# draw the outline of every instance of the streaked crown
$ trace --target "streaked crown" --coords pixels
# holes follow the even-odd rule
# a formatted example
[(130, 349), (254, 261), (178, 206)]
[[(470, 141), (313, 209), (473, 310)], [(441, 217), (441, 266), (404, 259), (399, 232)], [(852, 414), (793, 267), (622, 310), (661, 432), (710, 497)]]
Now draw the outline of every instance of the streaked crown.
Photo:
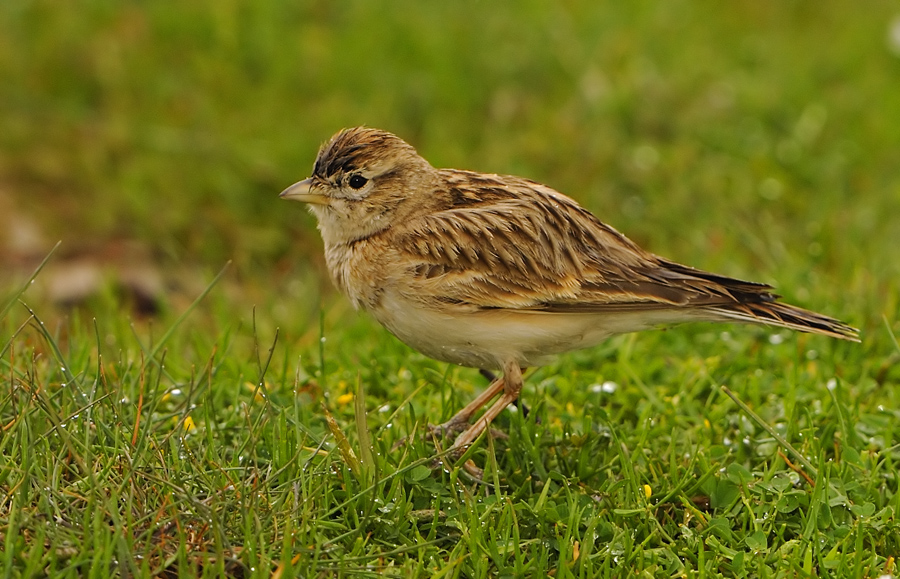
[(340, 131), (328, 142), (321, 147), (314, 165), (313, 176), (327, 180), (365, 168), (371, 168), (398, 157), (410, 155), (417, 156), (415, 149), (400, 138), (389, 132), (366, 127), (355, 127)]

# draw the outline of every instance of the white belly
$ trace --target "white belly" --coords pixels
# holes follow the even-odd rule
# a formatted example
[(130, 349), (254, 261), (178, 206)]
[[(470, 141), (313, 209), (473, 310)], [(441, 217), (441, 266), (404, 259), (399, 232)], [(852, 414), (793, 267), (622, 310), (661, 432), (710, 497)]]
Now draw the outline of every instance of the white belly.
[(659, 310), (638, 312), (588, 313), (550, 313), (546, 312), (498, 309), (456, 313), (449, 308), (444, 312), (412, 304), (407, 300), (398, 300), (389, 292), (384, 295), (379, 306), (371, 311), (377, 320), (407, 345), (432, 358), (465, 366), (494, 370), (501, 369), (506, 361), (515, 360), (522, 368), (549, 364), (559, 354), (596, 345), (612, 335), (641, 330), (663, 324), (695, 320), (697, 316), (688, 311)]

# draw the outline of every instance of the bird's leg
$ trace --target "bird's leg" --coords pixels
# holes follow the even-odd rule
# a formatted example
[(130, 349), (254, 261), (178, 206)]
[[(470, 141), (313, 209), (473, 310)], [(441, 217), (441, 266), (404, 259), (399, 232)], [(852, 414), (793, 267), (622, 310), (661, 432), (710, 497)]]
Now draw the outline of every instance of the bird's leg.
[[(515, 406), (521, 410), (524, 418), (527, 418), (530, 412), (530, 409), (521, 398), (517, 398), (514, 403)], [(496, 378), (496, 376), (493, 372), (483, 369), (478, 370), (482, 376), (486, 378), (489, 382), (493, 382)]]
[(489, 387), (447, 421), (431, 429), (442, 434), (450, 432), (457, 432), (468, 426), (471, 417), (499, 393), (504, 387), (505, 382), (503, 377), (493, 379)]
[(492, 406), (455, 440), (452, 449), (462, 450), (476, 440), (498, 415), (511, 403), (517, 399), (523, 386), (522, 370), (516, 361), (505, 363), (502, 378), (491, 385), (490, 390), (503, 388), (503, 393), (500, 397)]

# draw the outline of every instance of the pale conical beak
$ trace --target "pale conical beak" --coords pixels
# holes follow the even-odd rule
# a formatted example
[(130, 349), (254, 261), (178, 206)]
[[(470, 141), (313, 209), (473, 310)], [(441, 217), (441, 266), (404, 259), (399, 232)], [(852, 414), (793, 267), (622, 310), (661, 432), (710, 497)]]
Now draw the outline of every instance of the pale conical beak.
[(328, 200), (326, 196), (317, 193), (311, 192), (312, 179), (308, 178), (304, 180), (294, 184), (282, 191), (279, 196), (280, 198), (321, 205), (328, 205)]

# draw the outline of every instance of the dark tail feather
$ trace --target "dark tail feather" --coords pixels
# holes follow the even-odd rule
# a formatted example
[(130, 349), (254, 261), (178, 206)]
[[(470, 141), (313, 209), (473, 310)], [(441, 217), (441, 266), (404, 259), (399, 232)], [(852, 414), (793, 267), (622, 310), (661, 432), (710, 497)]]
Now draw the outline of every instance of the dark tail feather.
[(770, 325), (804, 332), (821, 334), (836, 338), (859, 342), (858, 330), (836, 319), (778, 301), (779, 296), (771, 292), (773, 288), (769, 285), (745, 281), (714, 274), (659, 258), (663, 277), (670, 279), (675, 276), (681, 286), (694, 286), (700, 291), (700, 295), (690, 300), (691, 305), (698, 306), (727, 320)]
[(858, 330), (836, 319), (788, 304), (775, 301), (763, 301), (748, 303), (738, 303), (708, 308), (728, 319), (744, 322), (766, 324), (804, 332), (821, 334), (836, 338), (859, 342)]

